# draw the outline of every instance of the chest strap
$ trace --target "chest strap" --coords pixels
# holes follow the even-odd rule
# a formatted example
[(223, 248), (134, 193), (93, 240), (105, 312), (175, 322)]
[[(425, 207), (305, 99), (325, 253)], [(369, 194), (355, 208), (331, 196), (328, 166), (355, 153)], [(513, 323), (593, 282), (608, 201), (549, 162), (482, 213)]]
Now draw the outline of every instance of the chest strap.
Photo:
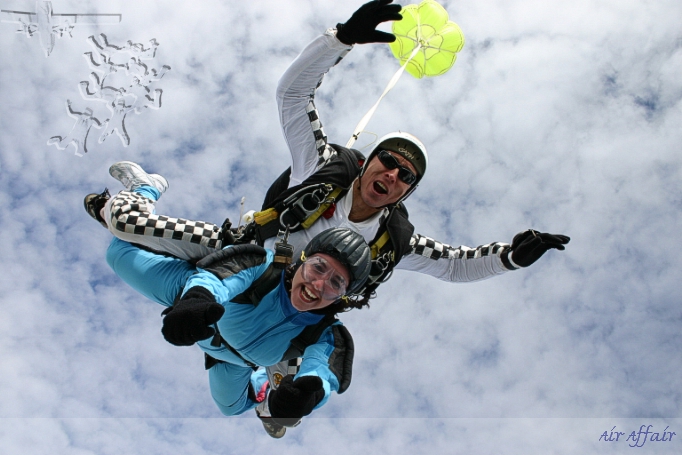
[[(316, 325), (306, 326), (300, 334), (290, 341), (290, 345), (283, 355), (281, 360), (283, 361), (301, 357), (307, 347), (315, 343), (319, 338), (324, 330), (336, 322), (338, 320), (332, 315), (327, 315), (320, 321)], [(258, 366), (246, 359), (221, 336), (216, 325), (215, 328), (216, 332), (210, 344), (215, 347), (223, 346), (239, 358), (247, 365), (257, 371)], [(222, 361), (214, 358), (205, 353), (205, 366), (207, 370), (219, 363), (225, 363)]]
[(319, 208), (304, 221), (300, 225), (305, 229), (309, 229), (316, 220), (326, 212), (342, 191), (342, 188), (338, 187), (332, 191), (324, 202), (320, 204)]
[(323, 183), (305, 187), (297, 191), (275, 207), (269, 208), (254, 214), (254, 222), (261, 227), (278, 219), (282, 229), (288, 226), (293, 230), (300, 228), (307, 229), (322, 216), (337, 199), (342, 192), (343, 188)]

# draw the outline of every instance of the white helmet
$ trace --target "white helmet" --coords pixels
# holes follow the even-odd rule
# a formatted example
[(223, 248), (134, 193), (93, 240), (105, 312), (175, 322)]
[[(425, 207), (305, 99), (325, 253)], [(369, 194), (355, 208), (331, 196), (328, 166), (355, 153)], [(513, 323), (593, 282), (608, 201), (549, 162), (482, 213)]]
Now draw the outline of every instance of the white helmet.
[(400, 155), (410, 162), (415, 168), (417, 178), (410, 189), (400, 200), (401, 202), (405, 199), (415, 190), (425, 173), (428, 163), (428, 157), (426, 149), (422, 142), (414, 136), (405, 132), (398, 131), (390, 133), (380, 138), (377, 144), (365, 161), (360, 176), (363, 175), (369, 162), (382, 150), (392, 151)]
[(409, 161), (414, 167), (417, 172), (417, 179), (414, 185), (418, 184), (425, 172), (428, 164), (428, 156), (425, 147), (421, 141), (414, 136), (408, 133), (398, 131), (390, 133), (380, 138), (377, 144), (368, 157), (363, 166), (362, 173), (363, 173), (369, 161), (381, 150), (388, 150), (399, 154)]

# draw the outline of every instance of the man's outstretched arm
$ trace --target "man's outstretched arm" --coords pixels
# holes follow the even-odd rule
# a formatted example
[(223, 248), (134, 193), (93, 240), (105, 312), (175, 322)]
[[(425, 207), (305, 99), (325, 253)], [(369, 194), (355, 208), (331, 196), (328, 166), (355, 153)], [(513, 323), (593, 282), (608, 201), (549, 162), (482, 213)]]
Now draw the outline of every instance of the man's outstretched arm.
[(413, 235), (411, 242), (412, 249), (395, 268), (415, 271), (427, 274), (445, 281), (456, 282), (469, 282), (481, 280), (513, 270), (529, 266), (539, 259), (549, 249), (565, 250), (564, 245), (570, 241), (569, 237), (562, 235), (547, 234), (532, 230), (527, 230), (516, 235), (511, 244), (497, 242), (472, 248), (465, 246), (453, 247), (420, 234)]

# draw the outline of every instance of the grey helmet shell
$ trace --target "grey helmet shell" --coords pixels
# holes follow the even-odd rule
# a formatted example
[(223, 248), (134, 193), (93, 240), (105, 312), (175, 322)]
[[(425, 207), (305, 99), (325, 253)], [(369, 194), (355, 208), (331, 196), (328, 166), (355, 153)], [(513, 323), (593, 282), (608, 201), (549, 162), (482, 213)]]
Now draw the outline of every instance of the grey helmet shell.
[(305, 256), (309, 257), (317, 253), (321, 253), (326, 254), (336, 259), (348, 269), (350, 276), (350, 282), (345, 295), (350, 295), (360, 290), (364, 285), (369, 276), (371, 267), (371, 254), (370, 249), (362, 236), (358, 233), (347, 228), (341, 228), (337, 227), (326, 230), (315, 236), (303, 250)]

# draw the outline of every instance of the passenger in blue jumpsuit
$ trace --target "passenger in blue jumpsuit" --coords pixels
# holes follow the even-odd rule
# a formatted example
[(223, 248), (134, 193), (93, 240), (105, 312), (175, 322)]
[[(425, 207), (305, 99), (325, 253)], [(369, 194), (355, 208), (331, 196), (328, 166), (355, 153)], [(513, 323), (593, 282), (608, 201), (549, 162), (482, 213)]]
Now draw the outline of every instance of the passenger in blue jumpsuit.
[[(146, 297), (166, 307), (162, 332), (167, 341), (179, 346), (197, 344), (207, 355), (210, 388), (213, 399), (224, 415), (236, 415), (259, 406), (259, 415), (279, 423), (295, 422), (324, 404), (332, 391), (343, 392), (350, 382), (350, 364), (352, 360), (352, 340), (339, 321), (334, 318), (302, 352), (300, 369), (296, 375), (284, 377), (278, 388), (270, 387), (264, 370), (255, 368), (277, 364), (306, 327), (319, 325), (326, 318), (350, 308), (354, 292), (362, 288), (371, 267), (370, 251), (362, 236), (347, 228), (332, 228), (314, 237), (299, 258), (289, 265), (273, 266), (275, 254), (256, 245), (229, 246), (199, 261), (196, 266), (186, 261), (154, 253), (114, 237), (106, 254), (107, 261), (117, 275)], [(154, 180), (133, 185), (140, 204), (157, 200), (168, 185), (162, 176), (154, 176)], [(277, 278), (271, 278), (274, 288), (255, 300), (237, 303), (238, 297), (254, 289), (254, 282), (269, 273)]]

